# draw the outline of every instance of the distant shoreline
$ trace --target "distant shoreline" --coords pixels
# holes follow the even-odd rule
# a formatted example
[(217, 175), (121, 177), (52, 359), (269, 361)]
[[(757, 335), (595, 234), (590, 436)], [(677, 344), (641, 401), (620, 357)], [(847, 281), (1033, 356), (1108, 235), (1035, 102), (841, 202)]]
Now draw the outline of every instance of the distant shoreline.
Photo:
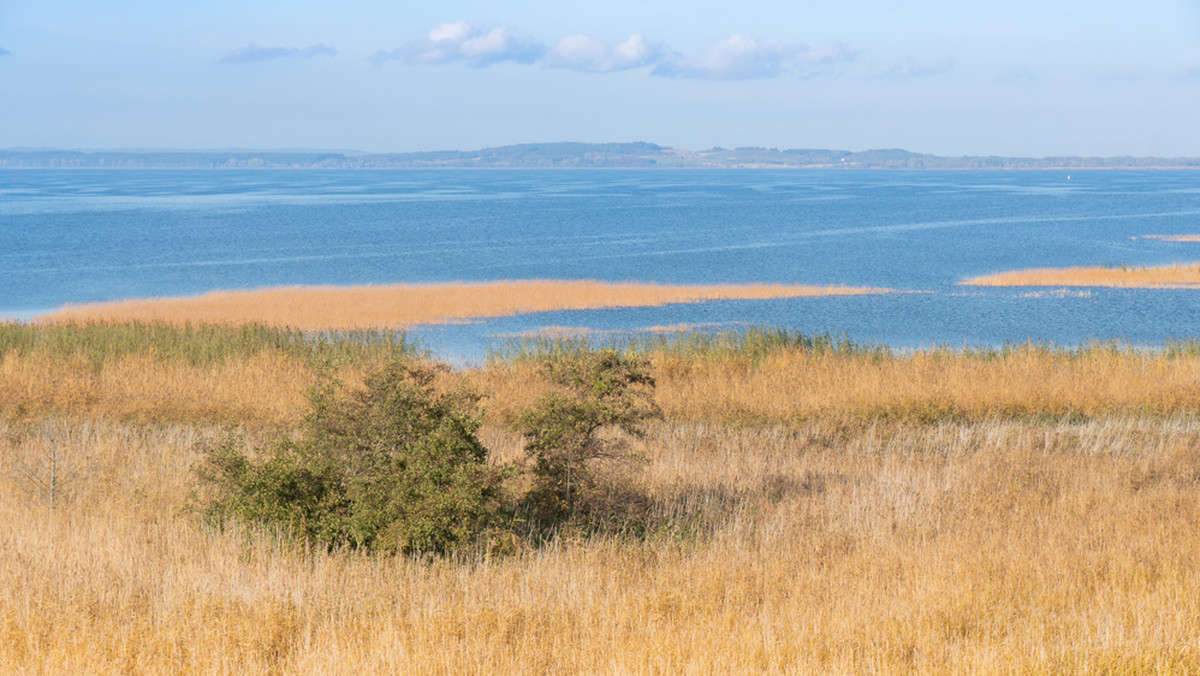
[(251, 171), (274, 172), (297, 171), (361, 172), (420, 171), (458, 172), (479, 171), (513, 172), (522, 171), (660, 171), (684, 172), (699, 171), (764, 171), (787, 172), (820, 171), (917, 172), (965, 172), (969, 171), (990, 172), (1037, 172), (1068, 171), (1088, 172), (1167, 171), (1200, 171), (1200, 166), (1189, 165), (1085, 167), (949, 167), (927, 168), (883, 167), (784, 166), (680, 167), (434, 167), (391, 167), (345, 168), (277, 166), (256, 168), (246, 167), (180, 167), (158, 166), (108, 167), (78, 166), (7, 166), (0, 163), (0, 170), (19, 172), (30, 171), (95, 171), (114, 172), (151, 171), (174, 172), (196, 171), (213, 172)]
[(248, 150), (212, 151), (184, 150), (128, 150), (0, 149), (0, 169), (175, 169), (244, 170), (297, 169), (336, 170), (446, 169), (716, 169), (905, 170), (1167, 170), (1200, 169), (1200, 158), (1051, 156), (1043, 158), (987, 156), (947, 157), (895, 149), (856, 151), (820, 149), (720, 148), (696, 151), (680, 150), (648, 143), (587, 144), (583, 143), (518, 144), (481, 150), (359, 154), (339, 152)]

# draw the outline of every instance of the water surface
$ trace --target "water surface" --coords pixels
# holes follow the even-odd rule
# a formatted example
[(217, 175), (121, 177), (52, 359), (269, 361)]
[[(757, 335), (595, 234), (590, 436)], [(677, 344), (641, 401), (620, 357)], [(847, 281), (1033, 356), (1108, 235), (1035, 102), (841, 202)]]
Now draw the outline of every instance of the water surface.
[(856, 340), (901, 346), (987, 344), (1033, 339), (1073, 345), (1092, 339), (1123, 339), (1147, 344), (1200, 335), (1200, 291), (985, 289), (955, 286), (963, 278), (1014, 268), (1109, 264), (1148, 265), (1200, 260), (1200, 244), (1138, 239), (1141, 234), (1200, 234), (1200, 174), (1186, 171), (1071, 171), (841, 171), (520, 170), (506, 171), (134, 171), (0, 170), (0, 316), (24, 317), (68, 303), (290, 284), (346, 284), (534, 278), (582, 278), (676, 283), (769, 282), (882, 286), (910, 292), (883, 296), (716, 302), (658, 308), (543, 313), (419, 331), (427, 343), (446, 354), (480, 354), (492, 337), (564, 325), (612, 332), (672, 324), (780, 325), (811, 332), (844, 332)]

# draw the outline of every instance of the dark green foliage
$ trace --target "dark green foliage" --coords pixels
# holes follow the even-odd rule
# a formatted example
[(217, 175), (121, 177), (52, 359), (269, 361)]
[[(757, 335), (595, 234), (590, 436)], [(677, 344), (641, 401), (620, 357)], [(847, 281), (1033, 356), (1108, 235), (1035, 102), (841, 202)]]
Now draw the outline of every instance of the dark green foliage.
[(533, 485), (523, 503), (536, 524), (544, 528), (562, 525), (619, 525), (632, 518), (645, 506), (646, 498), (633, 489), (626, 475), (630, 458), (626, 439), (612, 435), (617, 431), (640, 438), (644, 422), (662, 415), (652, 399), (653, 383), (646, 360), (609, 349), (560, 356), (543, 361), (543, 372), (553, 388), (518, 419), (517, 427), (526, 438), (526, 451), (533, 464)]
[(440, 392), (434, 387), (435, 368), (397, 360), (370, 375), (363, 390), (347, 391), (336, 383), (328, 383), (314, 392), (304, 435), (298, 440), (284, 439), (252, 460), (230, 442), (208, 451), (200, 475), (213, 490), (205, 512), (216, 522), (231, 518), (276, 528), (284, 534), (333, 546), (346, 545), (382, 552), (445, 553), (468, 547), (497, 523), (501, 514), (501, 473), (487, 465), (488, 452), (478, 440), (477, 396), (464, 390)]
[[(530, 488), (519, 500), (504, 500), (503, 482), (508, 473), (488, 465), (488, 452), (478, 440), (477, 394), (460, 389), (447, 391), (437, 387), (438, 367), (397, 360), (368, 376), (365, 388), (349, 391), (336, 382), (323, 382), (311, 395), (312, 410), (299, 438), (286, 438), (248, 455), (239, 439), (230, 439), (209, 449), (199, 473), (207, 489), (202, 503), (205, 514), (214, 524), (237, 521), (273, 528), (285, 536), (334, 547), (346, 546), (387, 553), (450, 553), (477, 545), (484, 538), (501, 540), (505, 530), (521, 522), (525, 534), (539, 540), (565, 529), (640, 531), (650, 507), (648, 496), (634, 487), (628, 437), (642, 436), (644, 423), (661, 415), (651, 396), (654, 384), (647, 361), (608, 349), (546, 359), (542, 369), (552, 389), (519, 418), (518, 427), (527, 439), (526, 451), (531, 462)], [(513, 504), (525, 519), (514, 521)]]
[(198, 475), (209, 485), (212, 496), (205, 508), (205, 515), (216, 524), (234, 520), (272, 527), (291, 537), (334, 545), (345, 541), (343, 524), (349, 508), (347, 497), (342, 489), (336, 469), (320, 458), (303, 451), (290, 439), (282, 439), (256, 462), (247, 457), (237, 439), (231, 438), (207, 451)]

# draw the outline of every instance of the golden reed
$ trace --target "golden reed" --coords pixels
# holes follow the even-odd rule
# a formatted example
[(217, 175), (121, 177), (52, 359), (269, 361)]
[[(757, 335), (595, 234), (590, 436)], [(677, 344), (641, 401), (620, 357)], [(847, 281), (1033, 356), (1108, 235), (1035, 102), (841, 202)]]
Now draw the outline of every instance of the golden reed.
[[(266, 531), (207, 529), (191, 508), (199, 452), (234, 423), (257, 445), (299, 420), (315, 373), (306, 359), (266, 349), (205, 362), (135, 350), (102, 360), (63, 358), (41, 346), (0, 356), (0, 673), (433, 673), (1200, 673), (1200, 433), (1200, 354), (1097, 349), (1066, 353), (1030, 346), (986, 355), (936, 350), (898, 356), (780, 349), (758, 358), (651, 353), (659, 400), (668, 416), (631, 448), (648, 462), (637, 477), (670, 529), (640, 539), (610, 536), (523, 547), (508, 557), (437, 561), (380, 558), (287, 545)], [(485, 389), (490, 419), (480, 436), (502, 462), (520, 458), (521, 440), (502, 424), (539, 390), (533, 362), (517, 360), (444, 375)], [(339, 376), (352, 384), (364, 366), (356, 363)]]
[[(56, 418), (0, 425), (0, 671), (7, 673), (210, 673), (214, 674), (509, 673), (923, 673), (1197, 673), (1200, 669), (1200, 491), (1200, 424), (1192, 417), (1117, 416), (1077, 424), (992, 421), (922, 425), (882, 422), (851, 426), (819, 421), (800, 427), (730, 427), (708, 422), (656, 424), (636, 447), (649, 461), (640, 479), (662, 511), (703, 528), (650, 539), (604, 538), (563, 542), (502, 558), (462, 562), (379, 558), (286, 546), (266, 532), (206, 529), (187, 508), (198, 447), (220, 430), (196, 424), (137, 424)], [(16, 468), (44, 467), (53, 450), (65, 478), (54, 506)]]
[(137, 299), (69, 306), (39, 318), (46, 322), (119, 321), (261, 324), (307, 330), (345, 330), (405, 327), (545, 311), (651, 306), (725, 299), (758, 299), (884, 293), (888, 290), (858, 287), (769, 284), (675, 285), (629, 282), (617, 283), (586, 280), (516, 280), (508, 281), (350, 286), (294, 286), (241, 291), (215, 291), (194, 297)]
[[(891, 418), (914, 419), (1015, 417), (1127, 414), (1170, 415), (1195, 413), (1200, 389), (1200, 355), (1096, 348), (1075, 356), (1029, 345), (989, 357), (940, 350), (883, 356), (868, 354), (822, 354), (799, 349), (780, 349), (755, 363), (738, 356), (709, 359), (662, 353), (650, 353), (657, 400), (670, 420), (787, 424), (819, 418)], [(287, 427), (302, 419), (315, 372), (310, 363), (298, 357), (266, 351), (203, 365), (149, 354), (129, 354), (97, 366), (84, 359), (64, 359), (40, 353), (0, 355), (0, 416), (83, 415), (122, 420), (185, 421), (193, 420)], [(534, 362), (515, 360), (447, 374), (446, 378), (466, 381), (484, 393), (490, 420), (509, 421), (538, 396), (544, 386)], [(337, 376), (347, 383), (360, 382), (365, 364), (342, 367)]]
[(1044, 268), (1009, 271), (966, 279), (958, 283), (962, 285), (994, 287), (1043, 286), (1106, 287), (1129, 288), (1200, 288), (1200, 262), (1158, 267), (1092, 267), (1082, 266), (1063, 268)]

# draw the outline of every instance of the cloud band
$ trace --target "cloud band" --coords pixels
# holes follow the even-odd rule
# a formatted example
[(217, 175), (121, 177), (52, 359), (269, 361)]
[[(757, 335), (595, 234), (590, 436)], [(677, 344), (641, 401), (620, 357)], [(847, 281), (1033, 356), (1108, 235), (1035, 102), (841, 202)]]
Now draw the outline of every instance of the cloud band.
[(839, 44), (820, 51), (799, 43), (764, 41), (737, 34), (715, 44), (699, 56), (687, 57), (661, 43), (648, 41), (642, 34), (634, 34), (622, 42), (612, 43), (584, 34), (567, 35), (552, 47), (517, 34), (509, 27), (484, 28), (464, 22), (442, 23), (430, 31), (426, 39), (409, 42), (393, 50), (376, 52), (372, 58), (377, 64), (392, 60), (399, 60), (412, 65), (431, 65), (461, 63), (476, 67), (485, 67), (506, 62), (600, 73), (606, 73), (648, 67), (652, 75), (659, 77), (720, 80), (742, 80), (776, 77), (788, 73), (809, 77), (839, 63), (854, 61), (858, 51)]

